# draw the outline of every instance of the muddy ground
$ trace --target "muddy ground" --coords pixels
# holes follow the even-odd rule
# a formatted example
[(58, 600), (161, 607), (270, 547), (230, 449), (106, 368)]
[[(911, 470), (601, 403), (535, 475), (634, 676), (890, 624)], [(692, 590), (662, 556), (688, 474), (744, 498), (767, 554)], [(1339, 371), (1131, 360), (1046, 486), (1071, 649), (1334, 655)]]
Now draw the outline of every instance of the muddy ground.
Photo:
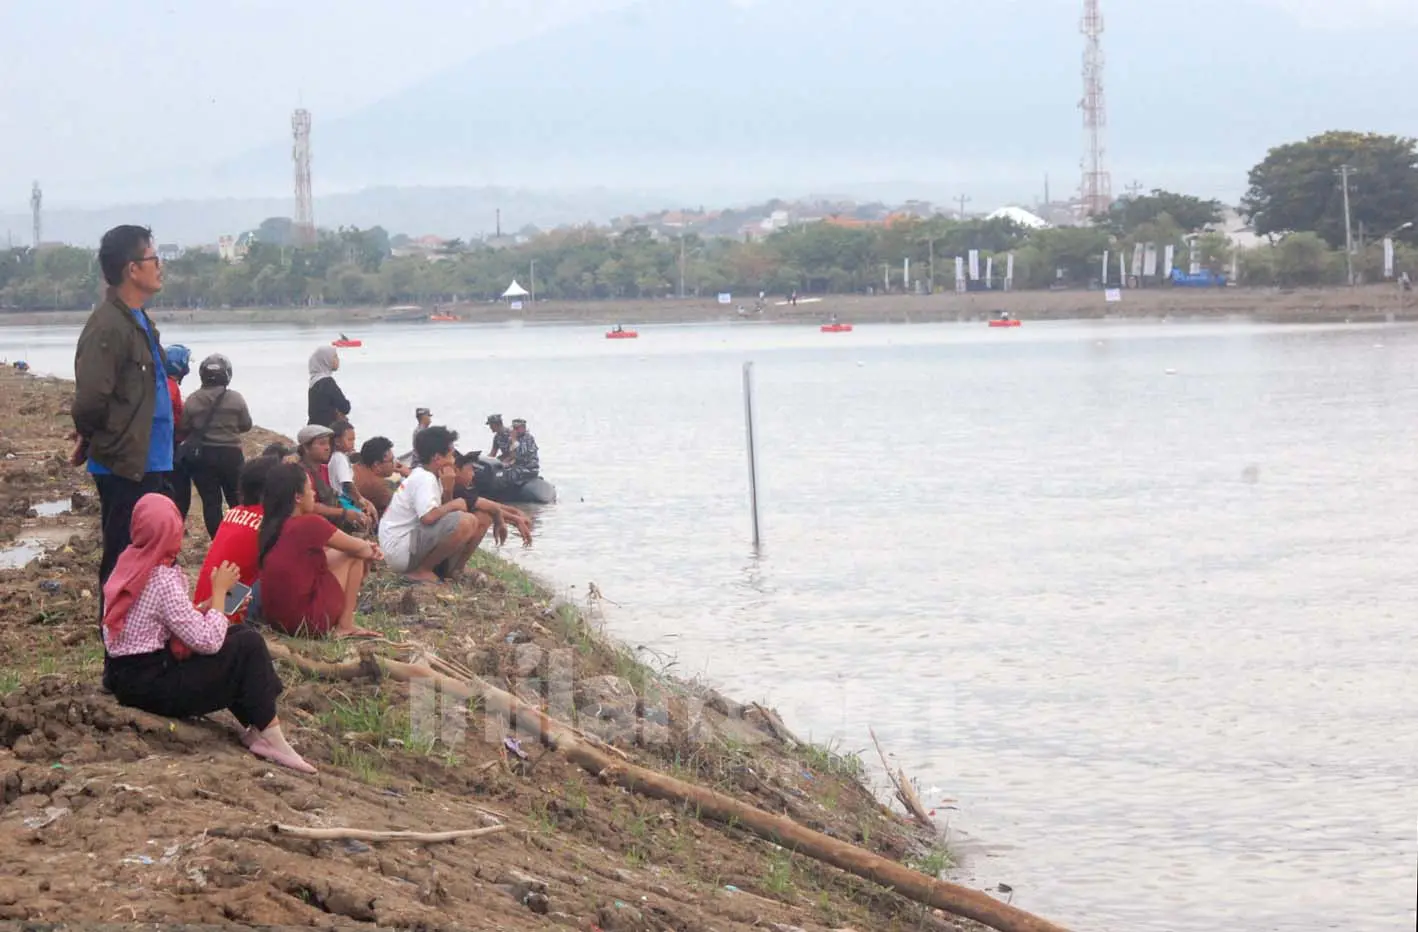
[[(312, 779), (274, 768), (243, 751), (228, 713), (180, 723), (122, 708), (97, 688), (103, 654), (96, 627), (96, 505), (84, 474), (67, 466), (69, 383), (0, 370), (0, 536), (7, 540), (43, 537), (54, 549), (25, 567), (0, 571), (0, 928), (5, 921), (429, 929), (727, 930), (732, 929), (978, 929), (891, 892), (673, 804), (652, 801), (599, 782), (555, 753), (517, 741), (473, 708), (460, 738), (458, 714), (426, 728), (402, 683), (372, 676), (339, 684), (313, 678), (284, 663), (281, 714), (292, 741), (321, 771)], [(456, 588), (408, 588), (384, 573), (371, 578), (362, 605), (364, 621), (400, 643), (422, 645), (615, 745), (639, 764), (719, 791), (928, 872), (949, 871), (949, 856), (936, 839), (887, 809), (869, 789), (858, 757), (795, 741), (772, 713), (660, 675), (640, 657), (600, 636), (597, 603), (561, 604), (505, 560), (480, 552), (476, 572)], [(505, 825), (500, 834), (432, 845), (299, 840), (269, 834), (268, 825), (426, 831)], [(311, 658), (330, 661), (356, 656), (350, 645), (280, 640)], [(195, 567), (207, 543), (194, 506), (184, 560)], [(569, 670), (573, 688), (558, 701), (550, 695)], [(69, 502), (68, 512), (37, 515), (34, 507)], [(252, 437), (253, 453), (271, 437)]]

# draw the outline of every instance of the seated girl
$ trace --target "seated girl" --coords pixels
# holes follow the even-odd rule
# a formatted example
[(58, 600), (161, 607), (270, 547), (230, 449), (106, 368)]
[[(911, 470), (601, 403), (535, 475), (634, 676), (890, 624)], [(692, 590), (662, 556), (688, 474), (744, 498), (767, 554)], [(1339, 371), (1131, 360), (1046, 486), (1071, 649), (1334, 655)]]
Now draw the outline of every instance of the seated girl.
[(268, 472), (263, 500), (263, 515), (259, 538), (262, 619), (291, 635), (320, 636), (329, 634), (335, 638), (380, 637), (380, 633), (356, 627), (354, 621), (359, 591), (371, 562), (384, 559), (377, 545), (344, 534), (325, 518), (315, 513), (316, 493), (305, 469), (301, 465), (279, 464)]
[(183, 540), (183, 521), (174, 502), (160, 494), (146, 494), (135, 506), (131, 521), (131, 543), (121, 555), (104, 589), (103, 639), (105, 647), (105, 681), (120, 703), (166, 717), (186, 718), (228, 708), (245, 729), (241, 742), (256, 756), (307, 774), (316, 772), (286, 741), (277, 716), (276, 699), (283, 689), (261, 634), (243, 625), (230, 625), (221, 610), (240, 570), (227, 562), (212, 574), (211, 601), (193, 608), (184, 572), (175, 563)]

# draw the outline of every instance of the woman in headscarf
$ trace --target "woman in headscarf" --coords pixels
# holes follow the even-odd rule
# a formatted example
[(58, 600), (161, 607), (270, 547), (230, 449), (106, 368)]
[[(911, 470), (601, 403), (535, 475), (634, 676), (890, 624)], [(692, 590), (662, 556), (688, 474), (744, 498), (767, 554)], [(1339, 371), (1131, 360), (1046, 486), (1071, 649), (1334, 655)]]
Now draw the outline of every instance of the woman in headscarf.
[(240, 740), (256, 756), (307, 774), (316, 772), (285, 740), (276, 712), (276, 698), (283, 689), (262, 636), (253, 628), (230, 624), (221, 609), (241, 570), (234, 564), (226, 561), (212, 573), (210, 602), (193, 607), (185, 573), (175, 563), (183, 538), (183, 521), (172, 501), (164, 495), (146, 494), (135, 506), (131, 522), (131, 543), (123, 552), (104, 587), (103, 637), (105, 649), (105, 682), (120, 703), (166, 717), (187, 718), (228, 708), (245, 729)]
[(333, 373), (338, 370), (340, 361), (336, 349), (331, 346), (321, 346), (309, 358), (308, 423), (331, 427), (337, 419), (350, 413), (352, 406), (333, 378)]

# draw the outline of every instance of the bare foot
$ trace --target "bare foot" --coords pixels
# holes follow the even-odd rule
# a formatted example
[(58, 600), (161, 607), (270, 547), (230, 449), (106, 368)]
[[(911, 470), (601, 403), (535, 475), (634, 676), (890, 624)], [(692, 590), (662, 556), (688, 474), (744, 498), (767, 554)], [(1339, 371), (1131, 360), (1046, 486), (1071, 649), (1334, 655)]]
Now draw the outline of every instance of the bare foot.
[(314, 774), (318, 771), (293, 750), (285, 750), (279, 749), (258, 735), (249, 747), (250, 752), (261, 758), (302, 773)]
[(240, 741), (246, 748), (250, 749), (254, 743), (260, 739), (260, 731), (248, 725), (239, 736)]

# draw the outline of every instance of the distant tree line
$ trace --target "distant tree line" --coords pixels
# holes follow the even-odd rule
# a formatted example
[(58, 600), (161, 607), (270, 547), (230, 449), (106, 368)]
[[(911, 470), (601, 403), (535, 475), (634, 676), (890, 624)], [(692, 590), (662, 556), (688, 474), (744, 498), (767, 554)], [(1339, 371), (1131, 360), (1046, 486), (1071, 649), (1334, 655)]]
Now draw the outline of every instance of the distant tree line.
[[(1375, 282), (1383, 277), (1383, 237), (1396, 238), (1398, 269), (1418, 273), (1418, 142), (1405, 137), (1333, 132), (1273, 149), (1251, 172), (1242, 209), (1264, 244), (1236, 252), (1224, 234), (1213, 229), (1223, 214), (1219, 202), (1161, 190), (1119, 199), (1108, 213), (1083, 226), (1030, 229), (1005, 219), (904, 218), (882, 226), (824, 221), (800, 224), (751, 240), (699, 235), (657, 235), (645, 226), (616, 232), (592, 227), (555, 230), (508, 248), (449, 241), (435, 255), (393, 256), (394, 244), (408, 240), (378, 228), (322, 231), (313, 247), (295, 246), (288, 218), (269, 218), (254, 232), (243, 261), (227, 263), (212, 252), (191, 251), (166, 263), (161, 306), (194, 307), (415, 304), (496, 299), (514, 278), (546, 299), (599, 300), (717, 294), (858, 293), (902, 284), (903, 260), (910, 259), (912, 281), (953, 289), (955, 257), (979, 250), (982, 266), (992, 256), (996, 286), (1002, 284), (1008, 254), (1013, 254), (1015, 289), (1097, 286), (1104, 252), (1130, 256), (1135, 244), (1173, 245), (1178, 266), (1186, 268), (1193, 250), (1201, 266), (1224, 275), (1236, 264), (1241, 285), (1294, 287), (1342, 284), (1348, 280), (1342, 166), (1349, 166), (1349, 231), (1356, 279)], [(0, 307), (15, 309), (82, 308), (90, 305), (102, 287), (93, 251), (70, 247), (0, 252)]]

